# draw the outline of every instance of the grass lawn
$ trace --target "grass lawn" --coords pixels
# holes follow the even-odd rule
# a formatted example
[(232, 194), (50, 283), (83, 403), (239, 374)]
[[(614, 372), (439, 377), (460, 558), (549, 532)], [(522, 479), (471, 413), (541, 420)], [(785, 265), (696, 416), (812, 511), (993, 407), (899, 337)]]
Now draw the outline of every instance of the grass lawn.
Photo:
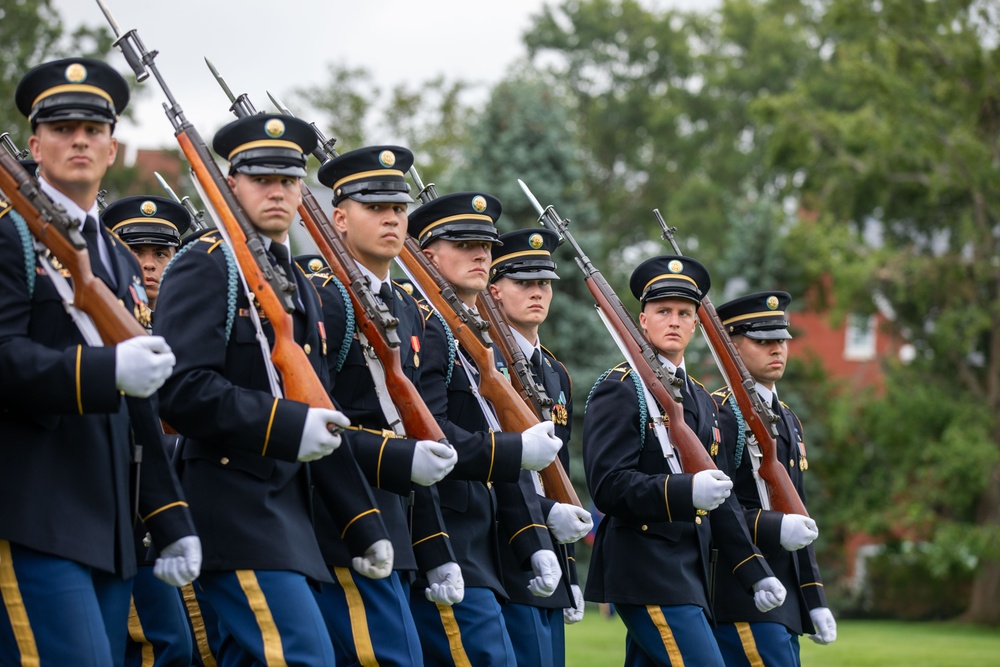
[[(838, 624), (838, 640), (830, 646), (818, 646), (804, 636), (801, 642), (803, 667), (1000, 667), (1000, 628), (988, 628), (947, 623), (909, 623), (889, 621), (843, 621)], [(602, 619), (596, 605), (588, 605), (585, 617), (581, 623), (567, 627), (567, 667), (614, 667), (622, 664), (624, 653), (624, 627), (618, 618)]]

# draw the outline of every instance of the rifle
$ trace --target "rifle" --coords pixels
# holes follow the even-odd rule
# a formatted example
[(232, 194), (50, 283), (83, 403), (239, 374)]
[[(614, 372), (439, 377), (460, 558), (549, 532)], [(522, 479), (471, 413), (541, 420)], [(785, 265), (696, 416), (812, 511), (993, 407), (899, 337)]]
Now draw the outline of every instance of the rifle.
[(182, 205), (188, 213), (191, 219), (190, 232), (195, 234), (208, 228), (208, 224), (205, 221), (205, 214), (203, 210), (198, 210), (188, 196), (180, 198), (159, 173), (154, 171), (154, 175), (162, 187), (174, 201)]
[(148, 333), (122, 305), (105, 283), (93, 274), (86, 244), (80, 229), (81, 223), (68, 215), (62, 207), (55, 204), (43, 193), (31, 175), (6, 151), (0, 151), (0, 190), (26, 222), (30, 231), (69, 272), (73, 280), (72, 306), (90, 316), (104, 344), (113, 345), (132, 337)]
[(30, 159), (31, 155), (28, 149), (18, 149), (16, 144), (10, 136), (9, 132), (0, 133), (0, 143), (7, 152), (16, 160)]
[[(378, 301), (367, 280), (348, 251), (341, 236), (304, 181), (301, 183), (302, 203), (298, 209), (300, 216), (335, 276), (344, 284), (350, 287), (348, 292), (356, 317), (357, 326), (378, 358), (384, 372), (384, 389), (393, 400), (407, 436), (418, 439), (427, 439), (447, 443), (446, 437), (415, 387), (403, 371), (400, 349), (400, 342), (397, 332), (398, 320), (389, 313), (387, 306)], [(212, 63), (206, 57), (206, 62), (232, 103), (230, 110), (239, 118), (257, 112), (246, 93), (236, 97)], [(332, 146), (336, 140), (328, 141), (313, 123), (319, 144), (312, 154), (323, 164), (337, 155)], [(271, 95), (272, 100), (283, 114), (293, 116), (291, 112)]]
[[(778, 461), (776, 440), (777, 432), (775, 425), (778, 418), (763, 401), (754, 386), (755, 380), (746, 368), (737, 349), (726, 332), (708, 295), (702, 298), (697, 311), (699, 321), (718, 365), (731, 389), (743, 416), (760, 446), (763, 456), (757, 473), (767, 484), (771, 508), (782, 513), (808, 515), (807, 511), (790, 478), (785, 467)], [(668, 241), (676, 254), (682, 254), (674, 238), (675, 228), (668, 226), (658, 209), (654, 209), (654, 214), (663, 231), (662, 239)]]
[[(488, 332), (490, 324), (461, 302), (452, 286), (422, 252), (414, 239), (408, 235), (400, 260), (409, 275), (435, 309), (444, 319), (458, 341), (479, 369), (479, 391), (494, 407), (500, 424), (504, 431), (521, 432), (538, 423), (539, 419), (503, 374), (496, 369), (493, 342)], [(560, 502), (583, 507), (561, 462), (557, 458), (539, 473), (546, 496)], [(433, 183), (425, 187), (414, 167), (409, 171), (419, 189), (418, 198), (424, 204), (437, 197)]]
[(122, 33), (103, 0), (97, 0), (116, 37), (114, 45), (118, 47), (140, 82), (153, 75), (167, 99), (164, 110), (175, 131), (175, 136), (207, 200), (215, 211), (245, 280), (255, 299), (272, 325), (274, 337), (271, 359), (282, 374), (285, 397), (316, 407), (335, 409), (326, 390), (314, 371), (303, 349), (295, 342), (292, 317), (295, 286), (290, 276), (272, 266), (260, 237), (233, 194), (204, 141), (190, 122), (168, 88), (155, 64), (156, 51), (148, 52), (134, 28)]
[(575, 254), (575, 258), (598, 309), (616, 337), (616, 341), (633, 363), (633, 369), (637, 372), (649, 391), (666, 412), (670, 438), (679, 456), (685, 473), (695, 473), (716, 468), (705, 447), (685, 421), (681, 401), (681, 395), (676, 378), (665, 371), (657, 356), (634, 321), (602, 274), (595, 268), (568, 230), (569, 221), (560, 217), (551, 205), (544, 209), (525, 184), (519, 179), (519, 184), (539, 215), (539, 222), (559, 234), (561, 239), (568, 241)]

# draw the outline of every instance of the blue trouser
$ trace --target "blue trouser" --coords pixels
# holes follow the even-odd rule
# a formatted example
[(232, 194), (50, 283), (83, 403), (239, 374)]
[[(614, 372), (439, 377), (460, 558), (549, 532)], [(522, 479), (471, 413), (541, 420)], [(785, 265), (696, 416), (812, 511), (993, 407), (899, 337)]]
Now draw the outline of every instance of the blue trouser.
[(515, 652), (518, 667), (563, 667), (565, 663), (565, 632), (562, 609), (550, 609), (510, 603), (502, 606), (503, 617)]
[(782, 624), (771, 622), (756, 622), (754, 623), (730, 623), (718, 625), (714, 631), (721, 652), (727, 667), (751, 667), (759, 665), (766, 667), (801, 667), (799, 637)]
[(215, 664), (221, 642), (220, 629), (217, 616), (205, 597), (199, 580), (180, 588), (180, 592), (187, 614), (189, 625), (193, 639), (193, 660), (192, 664), (196, 667), (205, 667)]
[(5, 613), (0, 614), (0, 665), (38, 664), (42, 667), (91, 667), (122, 666), (124, 658), (132, 581), (61, 558), (43, 553), (0, 539), (0, 587)]
[(199, 578), (202, 594), (218, 617), (221, 640), (217, 658), (218, 667), (241, 667), (260, 664), (286, 664), (290, 666), (314, 667), (318, 665), (335, 665), (332, 643), (312, 591), (304, 575), (289, 571), (260, 570), (204, 571)]
[(668, 606), (616, 604), (616, 610), (627, 628), (625, 666), (630, 667), (676, 667), (680, 665), (704, 667), (723, 667), (723, 661), (716, 641), (704, 612), (699, 606), (693, 605)]
[(424, 663), (416, 627), (409, 606), (408, 593), (401, 584), (398, 573), (394, 572), (387, 578), (371, 579), (358, 574), (349, 568), (337, 567), (332, 570), (337, 583), (322, 585), (315, 595), (333, 642), (338, 665), (352, 665), (388, 667), (422, 667)]
[(133, 581), (132, 600), (128, 623), (128, 642), (126, 648), (125, 664), (130, 667), (190, 667), (192, 663), (193, 642), (185, 608), (178, 589), (156, 578), (152, 566), (144, 565), (139, 567), (137, 575)]
[(414, 589), (411, 596), (411, 609), (420, 635), (425, 663), (437, 667), (468, 665), (475, 667), (517, 667), (516, 657), (494, 592), (489, 588), (465, 588), (463, 602), (451, 606), (437, 605), (426, 600), (423, 590)]

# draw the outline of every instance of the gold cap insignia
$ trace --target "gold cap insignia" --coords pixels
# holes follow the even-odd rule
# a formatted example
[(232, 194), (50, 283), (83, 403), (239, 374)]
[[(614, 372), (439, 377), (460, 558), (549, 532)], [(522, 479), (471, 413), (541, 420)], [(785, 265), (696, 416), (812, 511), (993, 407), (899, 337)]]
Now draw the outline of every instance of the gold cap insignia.
[(153, 216), (157, 211), (157, 206), (153, 201), (147, 200), (140, 205), (140, 210), (143, 215), (148, 216)]
[(534, 233), (529, 238), (529, 244), (532, 248), (537, 250), (541, 248), (543, 244), (543, 239), (540, 234)]
[(475, 212), (481, 213), (487, 209), (487, 203), (485, 198), (481, 195), (476, 195), (472, 201), (472, 207)]
[(773, 310), (777, 308), (779, 304), (778, 298), (776, 296), (772, 295), (766, 299), (766, 304), (769, 309)]
[(323, 263), (319, 258), (314, 258), (308, 261), (308, 269), (313, 272), (319, 271), (323, 267)]
[(671, 260), (668, 264), (667, 268), (670, 272), (675, 274), (683, 272), (683, 265), (681, 261), (677, 260)]
[(269, 119), (265, 125), (264, 130), (269, 137), (276, 138), (281, 137), (285, 131), (285, 124), (280, 119)]
[(86, 67), (79, 63), (73, 63), (68, 65), (65, 71), (65, 76), (66, 80), (72, 83), (80, 83), (86, 80), (88, 73)]
[(379, 161), (381, 165), (387, 168), (393, 167), (396, 161), (396, 158), (393, 152), (389, 150), (383, 150), (379, 155)]

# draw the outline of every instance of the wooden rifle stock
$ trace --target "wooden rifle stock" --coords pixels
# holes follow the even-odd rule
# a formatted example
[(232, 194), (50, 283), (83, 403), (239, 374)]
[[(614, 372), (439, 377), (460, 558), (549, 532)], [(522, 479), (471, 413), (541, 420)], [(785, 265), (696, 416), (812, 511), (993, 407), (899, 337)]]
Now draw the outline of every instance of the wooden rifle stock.
[[(472, 327), (467, 313), (459, 314), (443, 292), (453, 289), (423, 254), (413, 239), (408, 237), (400, 258), (425, 296), (444, 319), (458, 342), (470, 356), (479, 370), (479, 393), (492, 404), (503, 431), (521, 432), (539, 423), (539, 419), (506, 378), (496, 367), (493, 347)], [(539, 472), (546, 496), (556, 501), (583, 507), (581, 502), (560, 461), (557, 457), (549, 466)]]
[[(739, 353), (724, 327), (710, 298), (706, 294), (699, 305), (697, 313), (702, 327), (743, 417), (761, 448), (762, 456), (758, 473), (767, 485), (771, 509), (787, 514), (809, 515), (785, 468), (777, 457), (776, 431), (771, 418), (770, 408), (764, 404), (754, 386), (755, 381), (747, 369)], [(663, 238), (668, 241), (677, 254), (682, 254), (674, 238), (674, 228), (668, 227), (660, 212), (656, 209), (654, 213), (663, 231)]]
[(55, 206), (18, 162), (4, 151), (0, 151), (0, 189), (25, 221), (33, 236), (48, 248), (51, 253), (69, 272), (73, 281), (73, 305), (92, 319), (105, 344), (113, 345), (136, 336), (147, 335), (146, 331), (103, 282), (93, 274), (86, 244), (76, 227), (76, 223), (62, 209)]

